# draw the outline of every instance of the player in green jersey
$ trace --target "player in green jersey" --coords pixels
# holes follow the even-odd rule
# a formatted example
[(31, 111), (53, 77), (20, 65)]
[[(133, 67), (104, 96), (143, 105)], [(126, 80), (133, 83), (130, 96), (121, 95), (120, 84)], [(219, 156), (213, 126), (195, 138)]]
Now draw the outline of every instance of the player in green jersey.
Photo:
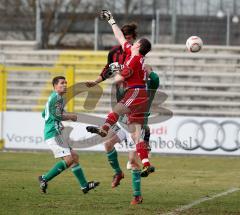
[(151, 150), (149, 142), (150, 136), (150, 129), (148, 125), (148, 118), (150, 115), (150, 110), (154, 97), (159, 86), (159, 76), (155, 73), (150, 65), (146, 64), (145, 65), (145, 70), (147, 71), (148, 75), (147, 86), (148, 102), (147, 113), (145, 113), (144, 123), (143, 128), (143, 138), (144, 142), (142, 142), (142, 144), (137, 144), (137, 149), (138, 153), (143, 165), (143, 169), (141, 172), (141, 177), (146, 177), (151, 173), (155, 171), (154, 167), (150, 165), (149, 164), (148, 152)]
[(58, 175), (66, 169), (71, 167), (73, 173), (76, 177), (80, 185), (82, 191), (85, 193), (99, 185), (99, 182), (92, 181), (88, 182), (85, 177), (82, 169), (79, 163), (79, 157), (77, 153), (69, 147), (67, 140), (65, 140), (62, 134), (63, 126), (61, 122), (66, 120), (77, 121), (77, 115), (72, 113), (66, 113), (64, 110), (64, 101), (63, 96), (66, 92), (67, 88), (67, 83), (65, 77), (61, 76), (56, 76), (58, 77), (53, 78), (52, 82), (54, 90), (49, 97), (44, 110), (42, 116), (45, 120), (44, 135), (44, 139), (53, 153), (55, 158), (61, 158), (61, 160), (56, 163), (52, 169), (38, 178), (40, 183), (40, 188), (43, 193), (46, 193), (48, 182)]

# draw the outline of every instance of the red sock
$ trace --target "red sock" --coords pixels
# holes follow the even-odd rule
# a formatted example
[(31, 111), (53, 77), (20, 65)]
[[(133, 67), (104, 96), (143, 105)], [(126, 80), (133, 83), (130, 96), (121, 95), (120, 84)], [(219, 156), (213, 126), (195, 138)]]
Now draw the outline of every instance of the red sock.
[(144, 141), (140, 142), (136, 145), (136, 148), (138, 155), (140, 158), (144, 167), (146, 166), (150, 166), (150, 163), (148, 157), (148, 151), (146, 145)]
[(104, 128), (102, 129), (108, 131), (110, 127), (116, 123), (117, 123), (119, 116), (117, 113), (113, 112), (109, 113), (105, 122), (102, 128)]

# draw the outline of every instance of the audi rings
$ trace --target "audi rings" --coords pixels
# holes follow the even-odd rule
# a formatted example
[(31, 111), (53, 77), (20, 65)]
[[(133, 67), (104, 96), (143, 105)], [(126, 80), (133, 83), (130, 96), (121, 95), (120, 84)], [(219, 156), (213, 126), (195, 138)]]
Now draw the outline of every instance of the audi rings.
[[(232, 120), (227, 120), (220, 122), (213, 120), (206, 120), (199, 122), (198, 121), (189, 119), (182, 122), (178, 125), (176, 132), (176, 139), (178, 140), (180, 147), (186, 150), (195, 150), (199, 148), (208, 151), (214, 151), (220, 149), (227, 152), (232, 152), (240, 149), (240, 123)], [(180, 139), (180, 135), (187, 132), (186, 129), (184, 131), (184, 126), (194, 126), (195, 130), (192, 134), (192, 139), (194, 143), (192, 143), (188, 146), (184, 145)], [(207, 128), (207, 125), (214, 126), (215, 130), (213, 131)], [(235, 127), (232, 129), (226, 129), (227, 126)], [(231, 133), (234, 132), (229, 139), (229, 133)], [(210, 144), (208, 140), (209, 138), (212, 140)], [(211, 136), (212, 138), (208, 137)]]

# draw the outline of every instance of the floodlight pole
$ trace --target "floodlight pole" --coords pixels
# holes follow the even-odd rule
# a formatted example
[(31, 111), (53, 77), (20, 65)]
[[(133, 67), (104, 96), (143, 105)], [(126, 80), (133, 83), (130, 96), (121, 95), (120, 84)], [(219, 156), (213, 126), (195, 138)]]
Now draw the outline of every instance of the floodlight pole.
[(227, 10), (227, 18), (226, 33), (226, 45), (229, 46), (230, 44), (230, 24), (231, 26), (230, 21), (230, 12), (231, 11)]
[(156, 38), (155, 37), (155, 33), (156, 23), (154, 19), (152, 19), (152, 24), (151, 28), (152, 26), (151, 39), (151, 43), (154, 44), (155, 44)]
[(38, 0), (36, 0), (36, 21), (35, 38), (40, 48), (41, 46), (42, 48), (42, 25), (41, 16), (40, 1)]
[(171, 27), (172, 39), (172, 43), (176, 43), (176, 22), (177, 24), (176, 15), (177, 11), (176, 11), (177, 9), (176, 0), (172, 0), (172, 14)]
[(155, 36), (156, 43), (159, 43), (160, 42), (159, 38), (160, 34), (160, 12), (159, 8), (156, 12), (156, 38)]
[(98, 49), (98, 27), (99, 21), (98, 23), (98, 19), (96, 16), (94, 23), (94, 50), (97, 51)]

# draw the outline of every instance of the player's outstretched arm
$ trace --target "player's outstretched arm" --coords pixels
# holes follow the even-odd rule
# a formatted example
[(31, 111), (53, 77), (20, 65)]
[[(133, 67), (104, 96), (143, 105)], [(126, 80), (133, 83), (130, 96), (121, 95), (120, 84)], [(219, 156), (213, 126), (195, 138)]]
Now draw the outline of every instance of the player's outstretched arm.
[(94, 81), (89, 81), (85, 82), (86, 86), (90, 88), (95, 86), (103, 81), (102, 77), (101, 76), (97, 76), (99, 77)]
[(90, 88), (95, 86), (100, 83), (106, 80), (108, 76), (109, 69), (109, 65), (113, 63), (113, 56), (116, 51), (115, 48), (114, 50), (110, 50), (108, 54), (108, 59), (107, 63), (103, 69), (101, 73), (95, 81), (89, 81), (85, 82), (86, 86)]
[(108, 21), (108, 22), (111, 26), (115, 37), (118, 41), (123, 48), (125, 43), (126, 41), (126, 40), (121, 30), (117, 25), (110, 11), (108, 10), (102, 10), (100, 14), (100, 18)]

